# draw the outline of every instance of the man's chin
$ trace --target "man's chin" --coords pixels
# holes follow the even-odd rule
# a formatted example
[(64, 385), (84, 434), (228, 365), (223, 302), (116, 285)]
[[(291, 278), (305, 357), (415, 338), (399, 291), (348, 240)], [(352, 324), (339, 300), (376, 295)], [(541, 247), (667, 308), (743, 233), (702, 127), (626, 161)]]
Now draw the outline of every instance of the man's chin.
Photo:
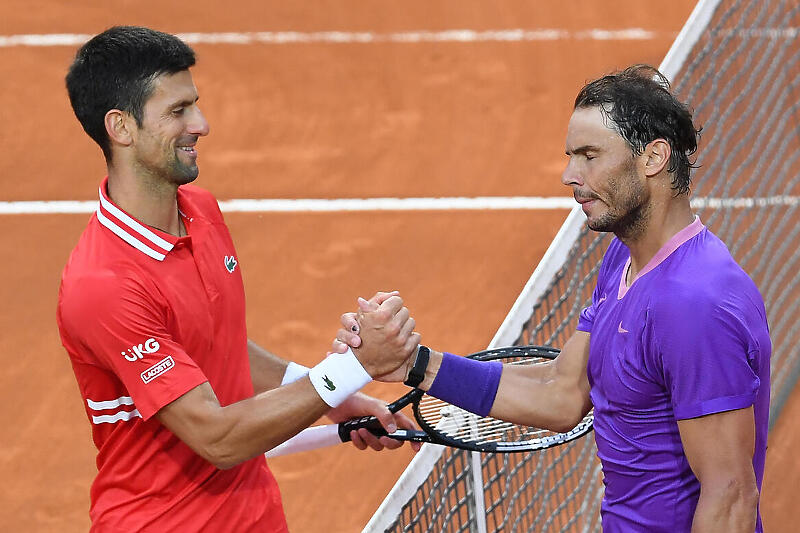
[(613, 224), (607, 220), (600, 218), (594, 218), (587, 216), (587, 225), (592, 231), (599, 232), (607, 232), (612, 231)]
[(179, 185), (183, 185), (188, 184), (193, 182), (197, 179), (198, 175), (199, 174), (194, 174), (189, 176), (185, 176), (183, 180)]
[(177, 172), (173, 173), (173, 182), (178, 186), (187, 184), (191, 183), (196, 180), (199, 174), (199, 170), (197, 166), (193, 167), (186, 167), (182, 168)]

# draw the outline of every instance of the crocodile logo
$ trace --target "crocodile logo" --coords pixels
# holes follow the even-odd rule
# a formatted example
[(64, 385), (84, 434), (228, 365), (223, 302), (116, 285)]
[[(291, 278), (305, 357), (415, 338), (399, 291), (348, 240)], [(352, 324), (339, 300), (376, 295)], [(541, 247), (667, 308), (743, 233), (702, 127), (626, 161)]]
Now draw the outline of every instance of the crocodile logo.
[(326, 376), (321, 377), (325, 383), (325, 388), (329, 390), (329, 391), (333, 391), (337, 388), (336, 387), (332, 381)]
[(233, 273), (238, 263), (234, 256), (230, 255), (232, 256), (225, 256), (224, 259), (224, 264), (226, 268), (229, 273)]

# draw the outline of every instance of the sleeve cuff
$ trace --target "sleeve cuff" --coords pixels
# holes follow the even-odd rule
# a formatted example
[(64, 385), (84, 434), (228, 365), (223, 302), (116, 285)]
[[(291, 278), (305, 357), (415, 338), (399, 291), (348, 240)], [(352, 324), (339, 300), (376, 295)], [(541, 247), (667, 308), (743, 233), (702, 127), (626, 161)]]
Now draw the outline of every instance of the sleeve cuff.
[(755, 392), (745, 394), (712, 399), (687, 405), (674, 406), (675, 417), (679, 420), (695, 418), (716, 413), (741, 409), (749, 407), (755, 403), (756, 396)]
[(200, 373), (189, 380), (184, 381), (171, 387), (168, 393), (160, 397), (156, 400), (149, 399), (141, 404), (136, 403), (136, 398), (133, 399), (144, 421), (148, 420), (164, 407), (176, 400), (191, 390), (208, 381), (206, 377)]

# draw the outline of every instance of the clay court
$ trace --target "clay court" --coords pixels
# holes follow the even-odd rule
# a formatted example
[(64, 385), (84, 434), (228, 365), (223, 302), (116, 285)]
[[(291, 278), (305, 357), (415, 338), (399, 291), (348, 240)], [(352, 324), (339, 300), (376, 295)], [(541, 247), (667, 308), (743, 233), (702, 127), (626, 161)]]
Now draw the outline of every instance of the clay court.
[[(306, 40), (192, 44), (199, 58), (193, 74), (212, 133), (199, 142), (200, 185), (221, 199), (291, 199), (569, 196), (558, 180), (565, 162), (564, 137), (574, 95), (586, 80), (636, 62), (659, 64), (694, 7), (694, 0), (677, 0), (659, 11), (647, 3), (620, 0), (559, 2), (451, 0), (388, 2), (326, 1), (299, 4), (273, 1), (166, 3), (151, 1), (69, 2), (4, 0), (0, 35), (94, 34), (114, 24), (144, 25), (172, 33), (331, 32), (379, 36), (367, 41)], [(325, 355), (343, 312), (354, 309), (356, 297), (384, 289), (400, 289), (426, 344), (464, 354), (486, 347), (567, 214), (566, 209), (471, 210), (227, 212), (245, 280), (250, 338), (281, 356), (311, 366)], [(0, 455), (0, 531), (73, 533), (88, 530), (89, 487), (96, 471), (89, 424), (54, 318), (61, 269), (88, 219), (88, 213), (0, 214), (3, 263), (0, 407), (5, 428)], [(0, 46), (0, 122), (2, 201), (64, 200), (93, 201), (105, 170), (101, 153), (82, 131), (69, 106), (63, 79), (77, 46), (16, 44)], [(290, 529), (296, 532), (359, 532), (412, 457), (410, 449), (377, 454), (343, 446), (269, 461), (281, 487)], [(800, 399), (794, 393), (771, 434), (762, 503), (765, 531), (794, 531), (792, 507), (800, 472), (794, 446), (800, 444)], [(380, 36), (465, 30), (513, 30), (558, 30), (553, 38), (506, 40), (456, 40), (401, 42)], [(387, 400), (395, 399), (405, 387), (371, 384), (366, 391)], [(618, 30), (644, 29), (638, 38)], [(595, 29), (617, 32), (598, 38)]]

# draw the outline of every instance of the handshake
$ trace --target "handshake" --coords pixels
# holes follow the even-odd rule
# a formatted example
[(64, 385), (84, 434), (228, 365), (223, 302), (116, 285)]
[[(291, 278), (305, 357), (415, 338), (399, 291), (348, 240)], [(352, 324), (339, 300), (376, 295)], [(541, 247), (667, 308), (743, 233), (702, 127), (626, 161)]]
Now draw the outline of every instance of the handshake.
[(401, 382), (405, 380), (410, 370), (421, 339), (420, 334), (414, 331), (415, 323), (398, 292), (379, 292), (369, 300), (358, 298), (359, 311), (343, 314), (341, 318), (342, 327), (333, 342), (332, 353), (344, 353), (350, 348), (363, 368), (373, 379), (388, 382)]

